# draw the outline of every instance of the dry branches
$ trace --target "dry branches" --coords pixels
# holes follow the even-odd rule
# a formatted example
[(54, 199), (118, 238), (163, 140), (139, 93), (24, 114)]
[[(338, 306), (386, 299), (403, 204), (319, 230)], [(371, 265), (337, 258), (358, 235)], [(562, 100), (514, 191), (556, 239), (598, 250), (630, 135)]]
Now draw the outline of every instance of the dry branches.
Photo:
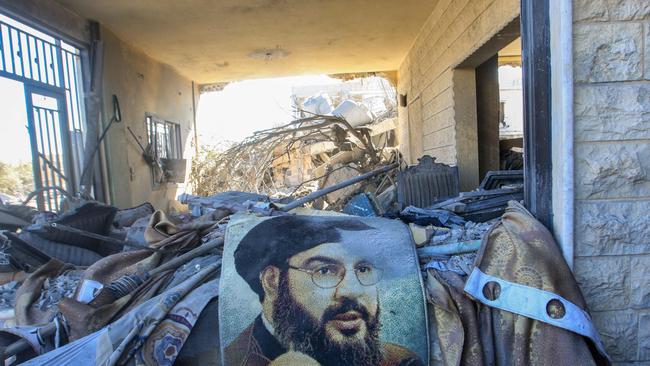
[(300, 148), (321, 142), (332, 142), (335, 147), (332, 153), (354, 149), (363, 149), (364, 164), (371, 167), (379, 163), (381, 158), (381, 151), (374, 146), (367, 128), (353, 128), (344, 118), (327, 115), (313, 115), (308, 117), (295, 120), (285, 125), (256, 132), (239, 143), (220, 153), (206, 150), (194, 161), (190, 181), (196, 195), (208, 195), (228, 190), (235, 190), (271, 194), (282, 188), (286, 188), (281, 177), (275, 176), (273, 169), (274, 161), (281, 159), (292, 159)]

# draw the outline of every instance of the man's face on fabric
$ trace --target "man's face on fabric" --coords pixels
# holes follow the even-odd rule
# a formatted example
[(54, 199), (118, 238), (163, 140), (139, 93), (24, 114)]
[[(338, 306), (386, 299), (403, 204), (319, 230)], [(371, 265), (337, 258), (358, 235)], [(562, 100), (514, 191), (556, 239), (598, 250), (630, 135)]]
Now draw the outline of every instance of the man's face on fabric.
[(273, 322), (276, 329), (276, 335), (286, 347), (312, 356), (322, 364), (376, 364), (379, 359), (379, 343), (378, 339), (379, 327), (379, 305), (376, 284), (381, 279), (381, 270), (371, 263), (366, 256), (352, 252), (342, 243), (325, 243), (295, 255), (289, 259), (287, 268), (280, 272), (277, 295), (273, 304)]

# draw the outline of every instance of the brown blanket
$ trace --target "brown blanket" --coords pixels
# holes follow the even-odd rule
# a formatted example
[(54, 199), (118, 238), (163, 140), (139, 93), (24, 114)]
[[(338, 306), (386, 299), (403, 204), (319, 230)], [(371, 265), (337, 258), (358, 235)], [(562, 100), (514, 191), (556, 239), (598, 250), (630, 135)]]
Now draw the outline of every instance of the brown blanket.
[[(432, 355), (439, 355), (439, 360), (432, 360), (432, 364), (457, 365), (589, 365), (610, 363), (605, 355), (597, 352), (592, 342), (585, 337), (565, 329), (476, 301), (464, 291), (466, 277), (453, 272), (429, 269), (426, 283), (428, 299), (432, 309), (437, 337)], [(559, 249), (548, 230), (517, 202), (511, 202), (503, 217), (492, 229), (484, 239), (476, 261), (476, 268), (485, 274), (513, 283), (559, 295), (585, 311), (586, 304), (571, 272), (563, 258)], [(488, 285), (482, 289), (486, 298), (495, 299), (500, 296), (500, 287)], [(550, 307), (547, 311), (561, 313), (566, 310), (561, 306), (557, 308)]]

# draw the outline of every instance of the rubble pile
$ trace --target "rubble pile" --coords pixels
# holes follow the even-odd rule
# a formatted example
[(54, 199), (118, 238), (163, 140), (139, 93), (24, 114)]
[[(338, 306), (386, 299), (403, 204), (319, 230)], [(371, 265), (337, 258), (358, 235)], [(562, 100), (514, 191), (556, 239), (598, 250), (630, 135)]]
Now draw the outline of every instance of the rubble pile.
[[(327, 114), (303, 112), (305, 117), (293, 121), (283, 126), (256, 132), (251, 136), (223, 151), (206, 153), (204, 159), (199, 158), (193, 167), (190, 177), (194, 192), (201, 196), (209, 196), (219, 192), (240, 191), (264, 194), (274, 198), (299, 198), (315, 191), (400, 160), (400, 156), (395, 147), (394, 135), (397, 125), (395, 110), (391, 109), (378, 116), (368, 112), (363, 105), (350, 101), (343, 101), (340, 107)], [(316, 208), (340, 211), (348, 200), (357, 193), (368, 192), (378, 195), (391, 185), (385, 180), (394, 180), (394, 176), (364, 182), (333, 193), (311, 203)]]
[(44, 282), (38, 299), (32, 305), (41, 310), (47, 310), (57, 305), (64, 297), (71, 298), (75, 292), (78, 285), (82, 277), (83, 271), (70, 271), (53, 278), (46, 278)]
[(492, 219), (491, 221), (482, 223), (477, 223), (469, 221), (460, 227), (437, 231), (432, 237), (428, 245), (440, 245), (460, 242), (464, 241), (481, 240), (490, 228), (494, 222)]
[[(417, 165), (406, 167), (398, 152), (388, 146), (394, 123), (390, 117), (372, 118), (359, 114), (353, 123), (338, 115), (314, 114), (280, 127), (262, 131), (215, 157), (210, 167), (194, 173), (194, 184), (202, 187), (197, 194), (182, 194), (177, 201), (187, 206), (187, 212), (171, 214), (156, 210), (148, 203), (125, 210), (78, 198), (68, 200), (61, 213), (27, 211), (17, 206), (2, 207), (0, 249), (0, 309), (5, 328), (0, 331), (17, 333), (21, 327), (37, 327), (42, 346), (35, 353), (45, 353), (64, 344), (105, 332), (108, 336), (92, 342), (113, 342), (92, 347), (113, 348), (112, 360), (145, 357), (142, 350), (156, 348), (158, 339), (150, 334), (176, 334), (177, 330), (162, 319), (185, 319), (182, 314), (200, 314), (203, 309), (213, 309), (218, 292), (225, 233), (232, 215), (242, 212), (263, 216), (290, 215), (308, 207), (340, 214), (383, 217), (402, 221), (409, 226), (419, 259), (423, 278), (456, 286), (466, 280), (480, 260), (477, 254), (510, 202), (523, 200), (523, 175), (521, 171), (490, 171), (475, 191), (459, 192), (457, 168), (435, 162), (435, 157), (423, 156)], [(18, 362), (26, 361), (35, 355), (25, 353), (29, 339), (21, 336), (5, 349), (5, 358)], [(167, 360), (183, 360), (182, 345), (191, 333), (191, 326), (163, 353)], [(311, 172), (306, 176), (301, 173), (298, 185), (286, 177), (297, 158)], [(347, 113), (356, 114), (354, 105), (346, 103)]]
[(20, 285), (20, 283), (16, 281), (11, 281), (5, 284), (0, 285), (0, 311), (11, 309), (15, 306), (15, 298), (16, 292)]

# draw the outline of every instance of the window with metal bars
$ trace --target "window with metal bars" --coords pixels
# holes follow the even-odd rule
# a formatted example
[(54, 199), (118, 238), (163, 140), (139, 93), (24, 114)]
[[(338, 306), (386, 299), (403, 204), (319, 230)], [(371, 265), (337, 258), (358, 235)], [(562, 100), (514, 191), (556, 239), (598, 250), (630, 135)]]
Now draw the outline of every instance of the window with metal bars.
[[(85, 143), (86, 126), (82, 87), (82, 49), (66, 42), (57, 34), (44, 29), (37, 29), (0, 12), (0, 78), (13, 80), (24, 88), (27, 125), (31, 148), (34, 188), (42, 192), (35, 196), (39, 210), (59, 211), (61, 199), (56, 187), (72, 194), (77, 193), (83, 163), (83, 147)], [(1, 120), (0, 130), (6, 129), (11, 121)]]
[(153, 157), (157, 159), (182, 159), (182, 154), (180, 128), (179, 124), (160, 119), (152, 115), (147, 115), (146, 119), (148, 142), (152, 146)]
[(146, 114), (146, 122), (149, 150), (153, 163), (151, 167), (153, 183), (154, 187), (166, 182), (171, 182), (168, 169), (170, 162), (182, 159), (182, 148), (180, 128), (179, 124), (167, 121), (156, 117), (150, 114)]

